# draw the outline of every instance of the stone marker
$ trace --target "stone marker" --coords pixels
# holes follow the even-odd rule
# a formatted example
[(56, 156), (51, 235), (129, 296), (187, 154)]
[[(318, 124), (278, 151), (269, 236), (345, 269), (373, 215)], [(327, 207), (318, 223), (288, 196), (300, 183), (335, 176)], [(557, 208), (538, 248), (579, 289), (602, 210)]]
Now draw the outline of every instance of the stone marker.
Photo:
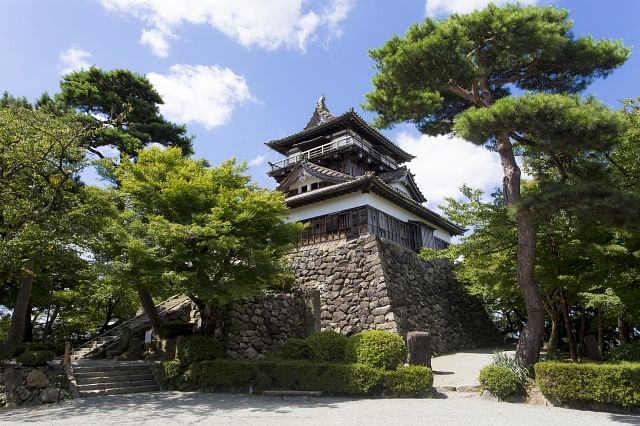
[(421, 365), (431, 367), (431, 340), (428, 332), (414, 331), (407, 334), (407, 362), (412, 365)]

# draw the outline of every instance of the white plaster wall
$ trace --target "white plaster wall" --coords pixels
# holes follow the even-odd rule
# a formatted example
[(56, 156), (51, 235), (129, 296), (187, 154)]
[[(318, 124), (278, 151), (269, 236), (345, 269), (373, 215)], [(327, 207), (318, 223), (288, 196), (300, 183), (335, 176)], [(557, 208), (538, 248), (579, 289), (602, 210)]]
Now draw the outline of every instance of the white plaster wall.
[(434, 235), (443, 240), (449, 242), (451, 241), (451, 237), (448, 232), (404, 209), (375, 194), (357, 192), (333, 198), (319, 202), (313, 204), (292, 209), (288, 218), (289, 221), (296, 221), (338, 212), (352, 208), (368, 205), (397, 218), (404, 221), (412, 220), (421, 222), (435, 228)]
[(304, 180), (296, 182), (290, 186), (289, 190), (292, 190), (297, 189), (303, 186), (311, 185), (312, 183), (321, 182), (322, 180), (312, 176), (306, 176)]

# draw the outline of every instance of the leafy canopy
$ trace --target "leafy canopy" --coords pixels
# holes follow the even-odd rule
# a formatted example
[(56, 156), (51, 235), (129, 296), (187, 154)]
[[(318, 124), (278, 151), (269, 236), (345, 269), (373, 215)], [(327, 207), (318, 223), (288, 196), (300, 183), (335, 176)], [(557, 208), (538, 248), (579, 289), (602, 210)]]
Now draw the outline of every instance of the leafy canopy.
[(250, 178), (243, 174), (245, 167), (229, 160), (217, 167), (209, 167), (205, 161), (185, 158), (178, 148), (161, 149), (152, 148), (140, 151), (137, 162), (125, 162), (111, 171), (120, 183), (118, 191), (127, 209), (122, 212), (121, 221), (127, 231), (122, 260), (129, 264), (128, 269), (139, 286), (155, 290), (161, 282), (175, 292), (181, 291), (208, 302), (222, 302), (253, 293), (286, 278), (281, 258), (299, 235), (300, 225), (282, 222), (289, 213), (281, 193), (259, 188), (250, 182)]
[(61, 92), (55, 96), (56, 101), (76, 111), (87, 125), (97, 129), (93, 137), (88, 144), (88, 149), (101, 156), (96, 148), (107, 146), (115, 147), (122, 153), (134, 157), (139, 150), (152, 143), (157, 143), (162, 145), (179, 147), (185, 155), (192, 154), (191, 138), (186, 136), (186, 127), (166, 121), (159, 112), (158, 106), (164, 102), (152, 85), (145, 77), (125, 69), (105, 71), (92, 67), (88, 70), (76, 71), (64, 76), (60, 84)]
[(378, 49), (370, 50), (370, 56), (376, 61), (377, 73), (373, 80), (374, 91), (368, 94), (366, 108), (380, 113), (374, 124), (384, 128), (398, 122), (411, 121), (424, 133), (433, 135), (451, 132), (455, 116), (472, 106), (481, 107), (490, 105), (496, 100), (509, 95), (512, 87), (522, 90), (552, 93), (577, 93), (584, 89), (593, 79), (606, 76), (627, 59), (629, 52), (619, 41), (595, 40), (588, 36), (574, 37), (567, 11), (553, 7), (523, 7), (515, 5), (500, 7), (491, 4), (485, 9), (464, 15), (453, 15), (442, 21), (428, 19), (409, 28), (404, 37), (395, 36)]

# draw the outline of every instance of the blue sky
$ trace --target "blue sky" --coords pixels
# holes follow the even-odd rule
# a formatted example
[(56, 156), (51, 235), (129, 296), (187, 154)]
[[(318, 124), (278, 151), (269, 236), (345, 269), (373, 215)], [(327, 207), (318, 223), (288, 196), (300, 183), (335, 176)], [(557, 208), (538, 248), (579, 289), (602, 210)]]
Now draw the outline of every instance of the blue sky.
[[(43, 92), (56, 93), (63, 71), (93, 64), (103, 69), (126, 68), (148, 76), (165, 99), (164, 114), (169, 120), (187, 124), (190, 133), (194, 135), (196, 157), (204, 157), (214, 164), (232, 157), (250, 162), (249, 172), (259, 185), (273, 187), (275, 183), (266, 176), (268, 162), (280, 159), (279, 155), (264, 146), (264, 142), (299, 131), (306, 123), (319, 96), (325, 93), (330, 110), (339, 115), (352, 106), (369, 121), (373, 116), (361, 109), (365, 93), (371, 90), (373, 63), (367, 56), (367, 50), (380, 46), (393, 34), (403, 34), (411, 24), (423, 20), (426, 15), (443, 17), (452, 12), (464, 12), (489, 3), (484, 0), (336, 0), (315, 1), (289, 0), (198, 0), (184, 1), (162, 0), (3, 0), (0, 6), (4, 18), (0, 30), (0, 47), (4, 58), (0, 73), (0, 90), (33, 99)], [(446, 196), (455, 196), (462, 182), (489, 190), (500, 184), (501, 174), (496, 155), (456, 139), (422, 137), (411, 125), (401, 125), (383, 133), (419, 158), (410, 165), (432, 208)], [(570, 10), (576, 35), (590, 34), (596, 38), (622, 39), (628, 47), (640, 46), (637, 18), (640, 14), (640, 0), (602, 1), (598, 0), (548, 1), (526, 0), (531, 4), (553, 4)], [(640, 96), (640, 60), (634, 52), (628, 62), (607, 79), (596, 82), (587, 91), (613, 107), (619, 107), (619, 100)]]

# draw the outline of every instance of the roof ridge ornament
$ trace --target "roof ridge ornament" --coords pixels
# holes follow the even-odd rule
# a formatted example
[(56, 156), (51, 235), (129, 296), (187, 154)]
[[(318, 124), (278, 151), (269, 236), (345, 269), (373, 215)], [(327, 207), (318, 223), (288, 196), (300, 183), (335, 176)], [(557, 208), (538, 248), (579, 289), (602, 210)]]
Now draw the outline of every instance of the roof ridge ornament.
[(323, 124), (336, 118), (329, 110), (326, 105), (326, 99), (324, 94), (322, 94), (316, 103), (314, 111), (311, 117), (304, 130)]

